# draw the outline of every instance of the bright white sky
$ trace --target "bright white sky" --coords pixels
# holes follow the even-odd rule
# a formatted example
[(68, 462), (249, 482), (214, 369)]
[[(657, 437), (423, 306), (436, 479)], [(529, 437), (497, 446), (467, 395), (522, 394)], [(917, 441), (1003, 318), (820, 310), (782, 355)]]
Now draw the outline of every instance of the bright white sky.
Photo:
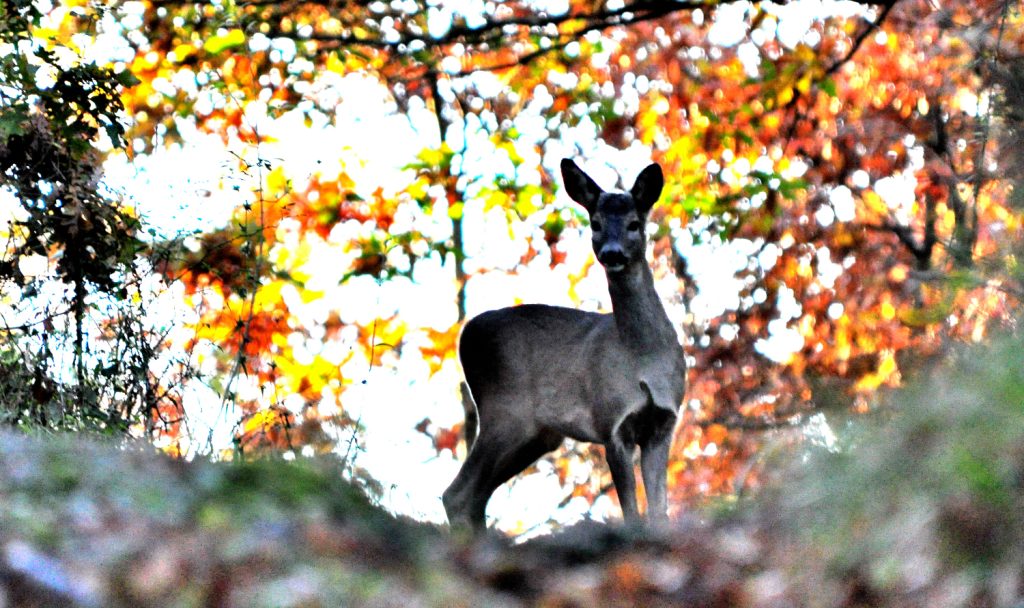
[[(134, 160), (114, 159), (106, 164), (105, 185), (136, 205), (144, 219), (162, 238), (223, 225), (256, 183), (238, 174), (236, 155), (253, 162), (259, 157), (286, 168), (297, 189), (316, 172), (343, 165), (367, 196), (380, 184), (388, 191), (398, 190), (415, 176), (400, 169), (424, 148), (437, 146), (436, 122), (426, 109), (414, 107), (408, 117), (397, 115), (385, 89), (370, 78), (327, 75), (314, 84), (310, 93), (340, 99), (334, 127), (321, 120), (307, 128), (297, 111), (272, 121), (256, 103), (249, 106), (248, 120), (273, 142), (256, 148), (235, 143), (225, 147), (219, 138), (201, 134), (181, 120), (186, 142)], [(413, 428), (423, 417), (447, 427), (461, 420), (462, 413), (456, 390), (460, 372), (451, 365), (426, 383), (412, 384), (412, 379), (426, 377), (414, 351), (394, 369), (349, 370), (357, 381), (344, 394), (344, 407), (367, 427), (360, 439), (356, 465), (364, 467), (385, 486), (388, 507), (426, 520), (445, 521), (439, 497), (461, 464), (446, 452), (437, 457), (428, 439)], [(418, 263), (415, 282), (397, 281), (381, 286), (361, 278), (339, 286), (339, 244), (350, 228), (344, 227), (312, 257), (320, 267), (311, 269), (326, 297), (307, 306), (296, 305), (296, 313), (306, 319), (322, 318), (327, 310), (342, 309), (347, 320), (366, 320), (396, 312), (411, 324), (447, 328), (455, 319), (455, 285), (451, 271), (430, 260)], [(467, 287), (469, 315), (520, 301), (570, 305), (567, 272), (579, 268), (590, 253), (589, 236), (567, 234), (568, 264), (551, 270), (543, 259), (511, 278), (501, 271), (475, 277)], [(580, 498), (556, 513), (564, 493), (550, 467), (542, 462), (539, 473), (504, 486), (493, 496), (488, 512), (503, 529), (529, 529), (553, 517), (570, 522), (589, 510), (593, 517), (620, 516), (607, 497), (591, 508)], [(691, 312), (705, 320), (737, 305), (735, 272), (745, 266), (753, 245), (748, 242), (694, 244), (679, 230), (679, 249), (688, 259), (700, 291)], [(583, 166), (603, 187), (615, 186), (619, 173), (627, 186), (652, 157), (650, 151), (638, 145), (621, 152), (597, 143), (597, 131), (585, 122), (558, 141), (548, 141), (544, 165), (553, 175), (562, 156), (583, 157)], [(507, 239), (507, 221), (467, 207), (466, 248), (474, 267), (509, 269), (520, 259), (522, 243)], [(854, 3), (804, 0), (772, 9), (781, 17), (777, 35), (789, 46), (807, 37), (813, 16), (864, 10)], [(231, 412), (221, 412), (219, 398), (198, 386), (188, 399), (190, 417), (213, 430), (217, 448), (229, 444)], [(711, 38), (721, 45), (734, 45), (744, 37), (742, 15), (751, 5), (741, 2), (720, 7)], [(468, 132), (467, 173), (501, 171), (503, 166), (483, 134)], [(547, 139), (540, 116), (528, 106), (519, 125), (527, 164), (537, 156), (532, 144)], [(604, 274), (596, 266), (579, 289), (585, 308), (608, 308)], [(764, 345), (766, 353), (779, 358), (801, 345), (799, 335), (777, 320), (777, 342)], [(191, 313), (181, 309), (180, 294), (173, 291), (158, 299), (151, 311), (156, 318), (182, 320)], [(430, 30), (443, 31), (452, 11), (473, 15), (482, 3), (465, 0), (435, 11)], [(119, 35), (102, 36), (91, 54), (98, 57), (120, 56), (126, 49)], [(661, 285), (671, 315), (681, 326), (684, 310), (674, 303), (675, 281)], [(491, 74), (476, 75), (479, 85), (500, 86)], [(443, 222), (427, 228), (442, 238), (450, 227)], [(553, 0), (543, 3), (556, 12), (567, 3)], [(339, 452), (345, 452), (349, 437), (339, 437)], [(324, 345), (312, 342), (305, 347), (313, 354)], [(573, 473), (585, 478), (590, 471), (583, 466)], [(540, 104), (548, 92), (537, 90), (535, 96)], [(462, 147), (458, 133), (452, 147)], [(558, 204), (570, 204), (561, 193)]]
[[(428, 438), (413, 429), (425, 417), (446, 428), (462, 420), (462, 410), (456, 392), (460, 372), (451, 364), (424, 385), (424, 368), (410, 344), (410, 355), (395, 370), (355, 368), (354, 383), (343, 395), (345, 409), (368, 429), (360, 439), (357, 465), (365, 468), (386, 487), (389, 508), (431, 521), (445, 521), (439, 496), (461, 465), (446, 452), (437, 456)], [(335, 92), (343, 101), (338, 112), (340, 125), (306, 128), (297, 112), (272, 121), (255, 110), (250, 117), (261, 122), (260, 131), (276, 142), (262, 145), (258, 153), (275, 164), (284, 163), (297, 190), (315, 172), (343, 164), (366, 196), (380, 184), (396, 191), (415, 176), (399, 169), (426, 147), (436, 145), (435, 119), (424, 112), (410, 120), (392, 114), (383, 89), (370, 79), (354, 76), (338, 81)], [(108, 162), (106, 183), (137, 204), (144, 219), (167, 236), (198, 228), (225, 225), (240, 196), (224, 183), (237, 167), (236, 153), (254, 161), (257, 151), (243, 146), (225, 148), (218, 138), (195, 134), (184, 147), (173, 147), (129, 164), (119, 161)], [(340, 286), (337, 244), (323, 243), (324, 253), (310, 256), (319, 267), (308, 268), (315, 277), (310, 289), (323, 289), (328, 295), (323, 300), (292, 309), (301, 317), (317, 318), (317, 308), (342, 308), (346, 319), (366, 321), (396, 311), (408, 324), (444, 328), (455, 321), (455, 285), (451, 271), (430, 260), (418, 262), (415, 282), (400, 280), (381, 285), (363, 276)], [(581, 267), (590, 254), (589, 235), (568, 235), (570, 256), (567, 264), (551, 270), (544, 259), (513, 277), (501, 270), (474, 278), (467, 289), (469, 315), (521, 301), (570, 305), (568, 271)], [(543, 471), (497, 491), (488, 510), (507, 528), (531, 528), (553, 515), (564, 494), (549, 466), (541, 465)], [(511, 269), (521, 257), (523, 243), (508, 239), (508, 224), (498, 211), (486, 217), (477, 206), (467, 207), (466, 248), (475, 267)], [(631, 180), (650, 160), (650, 152), (638, 147), (625, 152), (606, 150), (594, 154), (609, 164), (592, 166), (594, 178), (608, 187), (617, 179), (610, 166), (624, 166), (625, 180)], [(228, 446), (231, 438), (217, 399), (198, 388), (190, 406), (190, 417), (217, 428), (217, 447)], [(591, 308), (608, 307), (604, 272), (594, 271), (579, 289)], [(490, 146), (471, 142), (467, 163), (486, 163)], [(571, 522), (590, 506), (580, 498), (556, 515)], [(594, 516), (617, 512), (606, 497), (592, 510)], [(553, 153), (554, 164), (571, 149), (572, 141), (564, 141), (565, 152)], [(594, 140), (588, 132), (580, 145), (592, 149)], [(737, 255), (710, 259), (747, 263)], [(339, 438), (339, 452), (346, 452), (348, 435)], [(582, 468), (577, 474), (584, 478), (590, 471)], [(164, 318), (183, 318), (177, 313)]]

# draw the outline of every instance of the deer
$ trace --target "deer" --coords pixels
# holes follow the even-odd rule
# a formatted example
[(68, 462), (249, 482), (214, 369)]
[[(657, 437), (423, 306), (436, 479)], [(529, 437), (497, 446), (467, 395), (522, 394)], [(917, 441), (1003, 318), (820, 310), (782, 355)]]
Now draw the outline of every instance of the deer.
[(541, 304), (526, 304), (484, 312), (465, 323), (459, 340), (459, 357), (472, 401), (465, 399), (468, 456), (441, 499), (451, 527), (485, 531), (485, 508), (493, 492), (502, 484), (562, 444), (565, 438), (602, 445), (626, 524), (643, 525), (638, 507), (634, 463), (635, 448), (640, 447), (642, 476), (647, 503), (646, 520), (660, 524), (667, 521), (667, 465), (678, 413), (686, 385), (686, 361), (674, 328), (655, 289), (653, 274), (646, 258), (646, 224), (650, 210), (659, 199), (665, 182), (659, 164), (646, 166), (628, 192), (605, 192), (569, 158), (560, 164), (566, 194), (588, 212), (595, 256), (606, 272), (612, 308), (610, 315)]

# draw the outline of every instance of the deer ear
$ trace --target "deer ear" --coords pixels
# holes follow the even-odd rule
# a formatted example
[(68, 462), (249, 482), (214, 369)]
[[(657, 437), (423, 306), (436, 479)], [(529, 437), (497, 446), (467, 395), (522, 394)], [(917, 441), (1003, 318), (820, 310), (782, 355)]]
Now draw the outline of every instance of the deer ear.
[(643, 216), (647, 214), (660, 197), (664, 185), (664, 181), (661, 167), (656, 163), (652, 163), (641, 172), (630, 192), (634, 199), (637, 211)]
[(593, 214), (599, 197), (603, 192), (601, 188), (570, 159), (563, 159), (560, 166), (565, 188), (568, 195), (587, 210), (588, 214)]

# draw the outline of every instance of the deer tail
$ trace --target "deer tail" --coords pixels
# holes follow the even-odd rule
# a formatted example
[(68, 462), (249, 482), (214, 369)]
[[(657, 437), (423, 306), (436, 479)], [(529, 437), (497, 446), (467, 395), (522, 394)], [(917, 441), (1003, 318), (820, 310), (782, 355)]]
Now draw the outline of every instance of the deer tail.
[(477, 436), (478, 424), (478, 415), (476, 407), (467, 383), (464, 381), (460, 383), (460, 393), (465, 416), (464, 431), (464, 437), (466, 444), (467, 454), (470, 451)]

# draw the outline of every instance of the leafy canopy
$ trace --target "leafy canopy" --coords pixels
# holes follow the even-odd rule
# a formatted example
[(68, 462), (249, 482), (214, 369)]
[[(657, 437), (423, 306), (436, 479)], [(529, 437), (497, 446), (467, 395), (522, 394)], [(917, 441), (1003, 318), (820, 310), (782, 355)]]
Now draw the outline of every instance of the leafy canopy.
[[(99, 34), (124, 41), (111, 65), (120, 82), (133, 155), (153, 155), (209, 132), (236, 155), (237, 210), (230, 223), (186, 240), (191, 252), (157, 266), (196, 310), (182, 348), (211, 375), (203, 380), (236, 410), (235, 450), (338, 450), (338, 436), (360, 424), (346, 406), (346, 392), (371, 369), (399, 369), (420, 386), (445, 386), (455, 401), (457, 324), (503, 279), (524, 282), (541, 273), (558, 277), (562, 302), (591, 307), (600, 273), (584, 255), (585, 218), (559, 194), (550, 170), (566, 155), (626, 174), (652, 159), (664, 166), (668, 184), (651, 220), (657, 275), (694, 365), (670, 474), (676, 499), (732, 491), (759, 478), (751, 459), (766, 430), (789, 428), (836, 402), (858, 411), (872, 409), (878, 390), (897, 385), (956, 340), (983, 341), (995, 328), (1012, 325), (1021, 286), (1017, 262), (1022, 218), (1014, 188), (1022, 167), (1012, 144), (1019, 131), (1021, 12), (1013, 2), (849, 2), (812, 10), (802, 3), (674, 2), (482, 2), (469, 7), (417, 0), (361, 3), (184, 2), (163, 0), (58, 10), (56, 38), (73, 43), (91, 17)], [(396, 303), (365, 314), (366, 289), (421, 285), (445, 281), (443, 321), (419, 319)], [(573, 495), (593, 500), (609, 487), (606, 473), (569, 474), (593, 463), (593, 453), (579, 447), (553, 460), (561, 479), (578, 479)], [(458, 451), (457, 413), (450, 402), (442, 408), (424, 404), (419, 429), (430, 435), (437, 450)], [(326, 160), (311, 170), (269, 154), (297, 133), (320, 134)], [(352, 137), (367, 107), (406, 121), (400, 138)], [(98, 127), (115, 140), (117, 122), (95, 101)], [(182, 450), (200, 445), (176, 426), (166, 431)], [(329, 280), (313, 271), (318, 259), (333, 259)]]

